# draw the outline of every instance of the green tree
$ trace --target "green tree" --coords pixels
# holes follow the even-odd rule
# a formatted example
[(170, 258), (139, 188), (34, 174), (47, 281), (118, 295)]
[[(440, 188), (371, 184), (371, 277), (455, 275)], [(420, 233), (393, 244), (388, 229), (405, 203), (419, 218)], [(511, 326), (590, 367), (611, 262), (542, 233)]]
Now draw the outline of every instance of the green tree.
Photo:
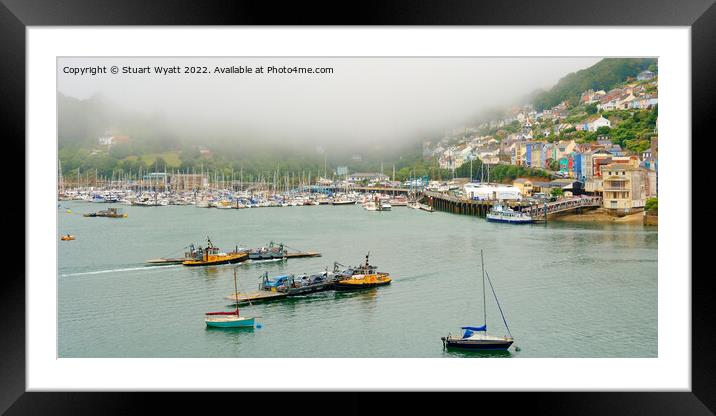
[(601, 89), (609, 90), (629, 77), (633, 77), (651, 65), (657, 65), (656, 59), (652, 58), (606, 58), (591, 67), (569, 74), (558, 81), (554, 87), (535, 96), (533, 103), (537, 111), (552, 107), (563, 101), (577, 102), (582, 92), (591, 89), (597, 90)]

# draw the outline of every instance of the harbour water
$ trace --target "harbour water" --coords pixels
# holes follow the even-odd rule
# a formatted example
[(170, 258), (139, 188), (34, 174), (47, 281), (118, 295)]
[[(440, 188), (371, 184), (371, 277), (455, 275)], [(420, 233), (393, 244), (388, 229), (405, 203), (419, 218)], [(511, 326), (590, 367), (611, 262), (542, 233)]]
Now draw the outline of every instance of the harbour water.
[[(123, 207), (128, 218), (84, 218), (81, 214), (120, 205), (64, 201), (60, 204), (73, 212), (58, 209), (58, 353), (60, 357), (320, 357), (657, 357), (657, 229), (640, 225), (557, 223), (522, 225), (490, 223), (481, 218), (437, 212), (431, 213), (400, 207), (388, 212), (368, 212), (358, 205), (256, 208), (237, 210), (202, 209), (193, 206)], [(353, 293), (327, 292), (241, 308), (241, 314), (258, 316), (259, 329), (207, 329), (203, 319), (206, 311), (228, 310), (226, 297), (234, 291), (232, 270), (236, 266), (240, 292), (257, 290), (260, 274), (314, 273), (333, 268), (334, 260), (349, 266), (361, 263), (369, 250), (371, 262), (393, 277), (392, 285)], [(458, 333), (460, 325), (482, 325), (482, 286), (479, 251), (485, 251), (485, 262), (520, 352), (512, 348), (505, 354), (445, 352), (439, 337)], [(190, 243), (205, 245), (207, 235), (222, 250), (266, 245), (269, 241), (285, 242), (290, 248), (322, 252), (322, 257), (262, 263), (190, 268), (179, 265), (144, 267), (145, 259), (182, 254)], [(487, 322), (491, 335), (507, 334), (496, 306), (488, 291)], [(59, 234), (76, 235), (75, 241), (59, 241)]]

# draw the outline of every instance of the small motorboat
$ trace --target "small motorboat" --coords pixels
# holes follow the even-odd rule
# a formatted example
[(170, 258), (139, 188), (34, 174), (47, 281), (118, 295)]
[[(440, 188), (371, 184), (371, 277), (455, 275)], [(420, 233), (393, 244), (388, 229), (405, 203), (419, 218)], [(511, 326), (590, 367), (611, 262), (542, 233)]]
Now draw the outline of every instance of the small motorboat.
[(390, 203), (386, 201), (382, 201), (379, 197), (376, 196), (371, 200), (366, 201), (363, 205), (364, 209), (371, 211), (376, 211), (380, 212), (385, 211), (390, 211), (391, 207)]
[(75, 236), (69, 234), (61, 236), (60, 240), (65, 241), (75, 240)]
[(119, 218), (126, 218), (127, 214), (122, 212), (122, 210), (117, 208), (108, 208), (110, 209), (100, 211), (95, 213), (84, 214), (84, 217), (98, 217)]
[(431, 206), (423, 204), (419, 202), (415, 201), (416, 202), (409, 202), (407, 206), (414, 209), (418, 210), (422, 210), (428, 212), (434, 212), (433, 208)]

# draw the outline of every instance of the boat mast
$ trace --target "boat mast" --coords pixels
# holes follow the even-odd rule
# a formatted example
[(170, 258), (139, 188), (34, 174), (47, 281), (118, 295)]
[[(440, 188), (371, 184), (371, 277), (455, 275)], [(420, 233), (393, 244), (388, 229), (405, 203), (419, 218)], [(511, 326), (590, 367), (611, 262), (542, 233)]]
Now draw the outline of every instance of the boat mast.
[(239, 316), (239, 308), (237, 283), (236, 272), (236, 268), (234, 268), (233, 271), (234, 282), (235, 290), (236, 311), (236, 315)]
[(509, 336), (512, 337), (511, 333), (502, 309), (498, 299), (492, 283), (488, 273), (486, 273), (487, 277), (489, 283), (494, 297), (503, 320), (503, 322), (507, 330)]
[(483, 323), (484, 324), (486, 329), (486, 306), (485, 285), (485, 280), (484, 261), (483, 250), (481, 250), (482, 275), (483, 300), (483, 317), (484, 319)]

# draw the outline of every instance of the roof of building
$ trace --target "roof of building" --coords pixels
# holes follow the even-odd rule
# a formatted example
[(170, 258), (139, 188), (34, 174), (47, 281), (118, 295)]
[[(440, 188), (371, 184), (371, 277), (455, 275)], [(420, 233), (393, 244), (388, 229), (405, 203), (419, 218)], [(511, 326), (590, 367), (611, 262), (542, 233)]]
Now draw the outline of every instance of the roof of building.
[(643, 168), (641, 168), (630, 163), (611, 163), (602, 167), (602, 171), (606, 170), (629, 171), (641, 170)]
[(555, 179), (550, 182), (552, 184), (567, 185), (571, 184), (575, 182), (579, 182), (578, 180), (565, 178), (563, 179)]
[(388, 176), (380, 173), (361, 172), (357, 172), (357, 173), (350, 174), (349, 176), (354, 177), (377, 177), (386, 176), (386, 177)]

